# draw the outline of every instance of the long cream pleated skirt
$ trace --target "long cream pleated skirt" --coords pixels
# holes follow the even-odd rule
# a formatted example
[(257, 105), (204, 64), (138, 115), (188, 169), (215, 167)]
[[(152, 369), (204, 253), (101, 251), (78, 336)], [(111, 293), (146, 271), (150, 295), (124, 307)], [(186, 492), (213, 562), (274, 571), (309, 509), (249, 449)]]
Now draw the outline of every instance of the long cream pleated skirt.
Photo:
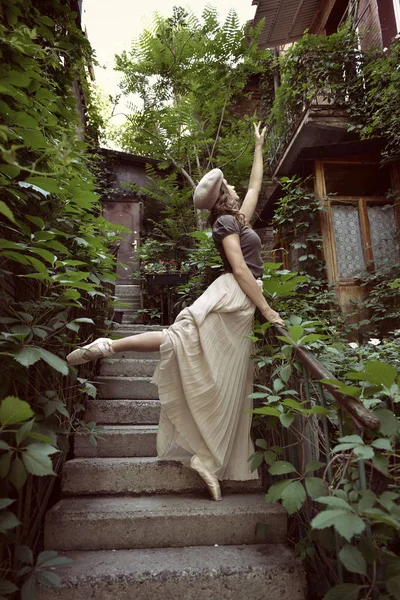
[(251, 340), (247, 339), (252, 329), (255, 306), (242, 290), (232, 274), (227, 273), (219, 276), (193, 305), (181, 311), (172, 325), (164, 330), (160, 351), (161, 358), (152, 380), (158, 386), (161, 410), (157, 439), (157, 454), (160, 459), (177, 460), (188, 466), (192, 454), (197, 454), (208, 468), (220, 479), (241, 480), (256, 479), (258, 474), (250, 471), (248, 457), (255, 451), (250, 435), (252, 401), (249, 397), (253, 390), (253, 365), (249, 358), (253, 348)]

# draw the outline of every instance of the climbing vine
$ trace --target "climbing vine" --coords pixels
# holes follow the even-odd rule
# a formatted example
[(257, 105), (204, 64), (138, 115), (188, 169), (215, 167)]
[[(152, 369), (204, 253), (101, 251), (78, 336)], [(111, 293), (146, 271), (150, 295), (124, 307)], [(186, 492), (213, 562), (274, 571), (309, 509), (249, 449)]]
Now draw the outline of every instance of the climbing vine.
[[(68, 561), (51, 551), (37, 553), (41, 523), (49, 493), (67, 452), (70, 432), (81, 426), (95, 441), (97, 434), (94, 424), (85, 424), (81, 417), (86, 395), (95, 396), (91, 370), (76, 374), (63, 359), (78, 337), (89, 338), (107, 322), (115, 265), (107, 249), (116, 234), (103, 218), (85, 153), (84, 130), (77, 113), (77, 100), (72, 91), (85, 77), (86, 65), (91, 59), (91, 49), (78, 24), (78, 14), (72, 11), (69, 2), (38, 0), (3, 0), (0, 9), (0, 92), (0, 154), (0, 242), (1, 316), (0, 351), (2, 362), (0, 381), (0, 474), (2, 492), (0, 502), (1, 566), (0, 597), (8, 597), (19, 590), (23, 600), (35, 599), (37, 582), (58, 587), (59, 579), (52, 569)], [(84, 104), (80, 114), (87, 120)]]

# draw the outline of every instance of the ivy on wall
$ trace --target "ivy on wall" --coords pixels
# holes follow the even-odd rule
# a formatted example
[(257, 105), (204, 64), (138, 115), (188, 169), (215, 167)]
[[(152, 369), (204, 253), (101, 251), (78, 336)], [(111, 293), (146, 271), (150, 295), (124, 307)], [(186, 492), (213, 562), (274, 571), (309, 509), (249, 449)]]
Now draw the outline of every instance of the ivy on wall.
[(43, 552), (35, 556), (46, 498), (67, 451), (69, 433), (82, 426), (95, 441), (97, 434), (95, 424), (85, 424), (81, 419), (85, 396), (95, 394), (91, 371), (81, 372), (79, 378), (63, 358), (79, 337), (87, 338), (104, 325), (108, 315), (116, 262), (106, 249), (116, 236), (115, 231), (101, 216), (99, 200), (85, 154), (86, 146), (72, 88), (74, 82), (85, 78), (85, 66), (91, 58), (91, 47), (76, 22), (77, 18), (69, 2), (37, 0), (5, 0), (1, 3), (0, 38), (0, 154), (0, 240), (1, 314), (0, 352), (2, 359), (0, 379), (0, 474), (2, 489), (0, 504), (0, 532), (6, 544), (2, 543), (0, 597), (8, 597), (20, 588), (23, 600), (34, 599), (37, 582), (58, 587), (59, 579), (52, 569), (66, 561), (54, 552)]

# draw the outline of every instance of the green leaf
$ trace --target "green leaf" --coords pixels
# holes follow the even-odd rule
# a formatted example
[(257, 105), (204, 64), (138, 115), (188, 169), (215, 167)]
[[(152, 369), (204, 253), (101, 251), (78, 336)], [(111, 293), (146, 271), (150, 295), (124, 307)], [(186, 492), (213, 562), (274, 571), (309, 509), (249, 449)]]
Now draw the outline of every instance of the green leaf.
[(278, 392), (282, 390), (285, 386), (282, 380), (278, 378), (273, 380), (273, 388), (275, 392)]
[(388, 457), (384, 456), (385, 455), (375, 453), (375, 455), (373, 459), (372, 458), (372, 463), (375, 469), (386, 475), (389, 475), (388, 468), (389, 464), (388, 459)]
[(333, 509), (335, 510), (327, 510), (323, 511), (314, 517), (311, 523), (311, 527), (315, 529), (324, 529), (333, 526), (339, 518), (343, 518), (349, 514), (347, 510)]
[(277, 458), (275, 453), (269, 450), (268, 450), (263, 453), (263, 454), (265, 462), (269, 465), (271, 465), (275, 462)]
[(21, 459), (17, 455), (13, 461), (8, 475), (8, 479), (16, 490), (20, 490), (25, 485), (27, 477), (27, 473), (23, 463)]
[(338, 518), (334, 525), (338, 533), (348, 541), (350, 542), (353, 537), (362, 533), (366, 527), (365, 523), (359, 516), (349, 513), (346, 515), (344, 515)]
[(367, 361), (365, 364), (365, 370), (368, 374), (374, 378), (373, 383), (385, 385), (388, 389), (395, 382), (397, 375), (397, 370), (392, 366), (384, 362), (378, 361)]
[(301, 325), (295, 325), (290, 327), (289, 326), (288, 331), (290, 336), (294, 342), (297, 342), (304, 334), (304, 329)]
[(391, 451), (392, 447), (389, 439), (385, 438), (381, 438), (374, 440), (371, 442), (371, 446), (383, 450)]
[(11, 459), (13, 455), (13, 451), (11, 451), (4, 454), (0, 457), (0, 478), (4, 479), (8, 474), (10, 469)]
[(21, 589), (21, 600), (36, 600), (37, 596), (36, 591), (36, 580), (34, 576), (33, 575), (27, 579), (24, 583)]
[(37, 558), (36, 565), (37, 567), (42, 566), (48, 561), (57, 557), (58, 557), (58, 552), (53, 550), (47, 550), (40, 552)]
[(346, 510), (351, 511), (351, 506), (344, 500), (335, 496), (323, 496), (325, 497), (321, 497), (317, 498), (317, 501), (321, 503), (329, 506), (333, 508), (343, 509)]
[(280, 378), (286, 383), (288, 382), (291, 374), (292, 369), (290, 364), (287, 364), (289, 365), (285, 365), (281, 370), (280, 368), (279, 374)]
[(279, 418), (282, 425), (286, 428), (291, 427), (289, 426), (293, 423), (295, 416), (292, 412), (288, 412), (288, 413), (281, 414)]
[(41, 358), (39, 350), (36, 348), (28, 346), (20, 348), (17, 353), (13, 355), (13, 359), (23, 366), (28, 367), (36, 363)]
[(362, 586), (360, 585), (349, 583), (343, 583), (335, 586), (328, 591), (324, 596), (323, 600), (358, 600), (359, 596)]
[(374, 508), (372, 509), (367, 509), (363, 511), (364, 515), (371, 519), (390, 526), (396, 529), (400, 529), (400, 521), (396, 519), (387, 513), (382, 510), (378, 508)]
[(8, 506), (15, 502), (15, 499), (4, 498), (0, 498), (0, 510), (2, 510)]
[(55, 475), (49, 455), (59, 451), (54, 447), (49, 445), (33, 443), (26, 447), (26, 448), (22, 455), (22, 459), (27, 470), (31, 474), (40, 476), (49, 475)]
[(302, 483), (299, 481), (293, 481), (289, 486), (285, 487), (282, 493), (282, 504), (287, 511), (289, 515), (293, 514), (299, 510), (303, 505), (306, 499), (306, 493)]
[(325, 465), (321, 462), (316, 460), (312, 460), (308, 462), (305, 467), (305, 473), (318, 470)]
[(357, 508), (358, 512), (361, 513), (365, 510), (372, 508), (375, 504), (377, 499), (375, 493), (370, 490), (361, 490), (360, 492), (362, 496), (358, 503)]
[(321, 478), (313, 477), (306, 477), (304, 480), (306, 490), (311, 499), (316, 499), (327, 494), (328, 492), (328, 485), (326, 481)]
[(14, 216), (12, 212), (9, 208), (4, 202), (0, 200), (0, 213), (4, 216), (8, 218), (12, 223), (16, 224), (16, 222)]
[(255, 444), (256, 446), (261, 448), (267, 450), (268, 447), (267, 444), (266, 440), (262, 438), (255, 440)]
[(364, 443), (363, 439), (358, 435), (349, 435), (351, 436), (346, 436), (339, 438), (339, 442), (344, 443), (353, 443), (361, 445), (365, 444)]
[(399, 423), (396, 417), (393, 412), (387, 409), (378, 409), (374, 411), (374, 415), (379, 419), (380, 423), (379, 432), (385, 436), (391, 437), (395, 435), (399, 428)]
[(367, 567), (366, 562), (362, 554), (359, 549), (353, 546), (347, 544), (340, 550), (339, 555), (340, 559), (342, 563), (349, 572), (354, 573), (366, 575), (367, 573)]
[(265, 502), (275, 502), (281, 499), (284, 489), (292, 483), (292, 479), (287, 479), (278, 481), (273, 484), (269, 487), (268, 491), (265, 497)]
[(40, 256), (45, 260), (51, 264), (53, 265), (56, 260), (56, 256), (47, 250), (46, 250), (42, 248), (36, 248), (31, 247), (29, 250), (34, 253), (38, 254)]
[[(37, 562), (37, 566), (49, 568), (67, 565), (72, 564), (73, 560), (69, 558), (62, 556), (58, 555), (58, 553), (54, 551), (44, 551), (39, 554)], [(50, 556), (50, 552), (52, 552), (52, 556)]]
[(34, 561), (33, 553), (31, 549), (27, 546), (21, 546), (21, 545), (16, 547), (16, 558), (22, 563), (26, 564), (33, 565)]
[(284, 461), (275, 461), (270, 467), (268, 472), (272, 475), (279, 475), (291, 473), (296, 472), (296, 470), (294, 466), (288, 462)]
[(74, 319), (74, 321), (72, 322), (79, 323), (89, 323), (94, 325), (94, 321), (92, 319), (84, 317), (79, 317), (81, 318)]
[(58, 356), (42, 348), (38, 348), (39, 353), (41, 358), (54, 369), (61, 373), (63, 375), (68, 375), (69, 371), (68, 364)]
[(36, 574), (37, 580), (42, 584), (57, 588), (61, 588), (61, 581), (59, 575), (50, 571), (37, 571)]
[(250, 464), (250, 468), (251, 472), (253, 472), (262, 464), (263, 460), (263, 453), (259, 452), (257, 452), (252, 455)]
[(356, 446), (353, 451), (358, 458), (363, 459), (372, 459), (374, 455), (374, 451), (372, 447), (368, 446)]
[(18, 590), (18, 587), (13, 583), (9, 581), (5, 580), (0, 580), (0, 594), (4, 595), (7, 594), (7, 595), (12, 593)]
[(40, 176), (36, 177), (31, 177), (26, 180), (25, 183), (38, 187), (50, 193), (60, 193), (60, 184), (58, 180)]
[(5, 425), (16, 423), (20, 423), (27, 420), (32, 418), (35, 415), (28, 403), (16, 397), (8, 396), (1, 402), (0, 407), (0, 424)]
[(255, 414), (260, 414), (264, 415), (271, 416), (279, 417), (281, 413), (278, 409), (271, 407), (264, 407), (260, 408), (252, 409), (252, 410), (248, 412), (251, 412)]
[(0, 530), (3, 531), (7, 531), (11, 529), (13, 529), (21, 524), (21, 523), (14, 514), (8, 511), (4, 511), (0, 513)]

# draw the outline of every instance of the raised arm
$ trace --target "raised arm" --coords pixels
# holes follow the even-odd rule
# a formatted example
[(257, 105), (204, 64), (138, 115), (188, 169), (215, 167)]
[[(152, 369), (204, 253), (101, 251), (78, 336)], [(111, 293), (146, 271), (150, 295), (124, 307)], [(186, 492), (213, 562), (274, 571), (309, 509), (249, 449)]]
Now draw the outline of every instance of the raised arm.
[(239, 235), (235, 233), (227, 236), (222, 240), (223, 247), (227, 258), (232, 268), (233, 274), (242, 290), (254, 303), (258, 307), (265, 319), (273, 323), (276, 323), (285, 326), (284, 321), (280, 318), (279, 314), (270, 307), (263, 295), (261, 290), (246, 263), (244, 259), (240, 245)]
[(256, 208), (261, 187), (263, 171), (263, 164), (262, 149), (264, 142), (265, 129), (264, 127), (260, 133), (260, 127), (261, 121), (257, 125), (254, 123), (255, 146), (254, 156), (248, 191), (245, 197), (240, 210), (245, 216), (247, 222), (250, 222)]

